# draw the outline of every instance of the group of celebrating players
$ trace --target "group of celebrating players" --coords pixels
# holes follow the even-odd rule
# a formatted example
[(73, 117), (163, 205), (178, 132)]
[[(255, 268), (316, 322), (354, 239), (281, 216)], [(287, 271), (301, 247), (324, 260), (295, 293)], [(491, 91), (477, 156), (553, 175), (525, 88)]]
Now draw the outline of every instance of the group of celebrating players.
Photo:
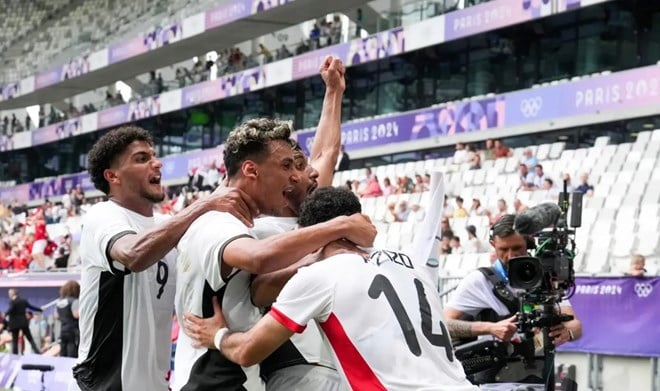
[[(474, 390), (454, 354), (437, 289), (437, 269), (426, 266), (439, 227), (443, 195), (441, 180), (434, 179), (431, 190), (437, 211), (429, 211), (410, 255), (371, 247), (378, 231), (367, 216), (361, 214), (360, 202), (351, 191), (330, 187), (340, 149), (341, 105), (345, 84), (342, 60), (328, 56), (319, 69), (326, 86), (321, 119), (308, 157), (291, 138), (291, 124), (273, 119), (251, 119), (233, 130), (224, 144), (225, 181), (218, 190), (167, 219), (153, 214), (153, 206), (165, 198), (161, 184), (161, 164), (155, 155), (149, 133), (132, 125), (113, 130), (101, 137), (89, 153), (89, 172), (94, 185), (109, 196), (109, 200), (93, 206), (84, 218), (80, 249), (83, 268), (81, 279), (79, 357), (71, 390), (216, 390)], [(170, 335), (173, 309), (184, 330), (178, 338), (173, 374), (170, 379)]]

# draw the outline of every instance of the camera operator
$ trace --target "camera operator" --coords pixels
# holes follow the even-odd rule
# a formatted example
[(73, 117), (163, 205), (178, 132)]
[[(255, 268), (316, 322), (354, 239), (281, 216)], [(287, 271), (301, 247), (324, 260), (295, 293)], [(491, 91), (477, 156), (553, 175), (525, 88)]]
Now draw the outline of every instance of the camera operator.
[[(453, 339), (471, 339), (483, 335), (491, 335), (502, 341), (509, 341), (516, 334), (518, 305), (517, 298), (520, 291), (514, 291), (510, 288), (507, 273), (508, 259), (527, 255), (527, 238), (513, 230), (515, 215), (508, 214), (501, 217), (492, 227), (490, 241), (495, 250), (497, 258), (492, 267), (476, 270), (467, 275), (461, 282), (445, 307), (444, 312), (448, 329)], [(569, 302), (565, 300), (560, 303), (561, 314), (574, 316), (574, 320), (568, 321), (550, 328), (549, 336), (556, 347), (579, 338), (582, 333), (581, 322), (577, 319)], [(495, 284), (501, 282), (499, 291), (505, 290), (505, 294), (496, 294)], [(507, 297), (507, 291), (513, 294)]]

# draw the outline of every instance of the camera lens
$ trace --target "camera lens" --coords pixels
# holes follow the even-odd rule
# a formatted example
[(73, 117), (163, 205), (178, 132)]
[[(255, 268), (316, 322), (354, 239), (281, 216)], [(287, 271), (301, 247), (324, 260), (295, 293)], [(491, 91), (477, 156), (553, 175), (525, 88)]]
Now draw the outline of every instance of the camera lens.
[(536, 270), (533, 264), (527, 263), (520, 268), (518, 273), (518, 277), (520, 281), (528, 283), (534, 280), (536, 276)]

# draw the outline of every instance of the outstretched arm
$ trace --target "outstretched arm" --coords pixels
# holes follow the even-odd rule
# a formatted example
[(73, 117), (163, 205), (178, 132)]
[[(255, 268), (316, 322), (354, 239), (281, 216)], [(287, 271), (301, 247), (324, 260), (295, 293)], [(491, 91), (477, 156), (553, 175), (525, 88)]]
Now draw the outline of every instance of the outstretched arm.
[(212, 195), (194, 203), (167, 221), (151, 229), (138, 233), (127, 232), (127, 234), (118, 238), (109, 249), (110, 257), (126, 266), (130, 270), (134, 272), (142, 271), (160, 260), (175, 246), (194, 220), (206, 212), (214, 210), (228, 212), (232, 214), (248, 226), (252, 226), (252, 216), (258, 215), (258, 210), (255, 203), (243, 192), (237, 189), (219, 188)]
[(223, 252), (219, 253), (221, 268), (223, 263), (231, 267), (240, 269), (253, 274), (263, 274), (286, 268), (304, 257), (331, 242), (344, 238), (361, 246), (369, 247), (373, 244), (377, 231), (368, 217), (360, 214), (355, 214), (351, 216), (341, 216), (326, 222), (269, 237), (261, 240), (250, 238), (240, 238), (233, 241), (226, 246)]
[(346, 87), (344, 78), (345, 68), (340, 59), (328, 56), (321, 65), (320, 72), (326, 86), (326, 90), (320, 119), (310, 153), (310, 163), (319, 173), (318, 181), (319, 187), (331, 186), (336, 163), (340, 153), (341, 145), (341, 112), (343, 95)]

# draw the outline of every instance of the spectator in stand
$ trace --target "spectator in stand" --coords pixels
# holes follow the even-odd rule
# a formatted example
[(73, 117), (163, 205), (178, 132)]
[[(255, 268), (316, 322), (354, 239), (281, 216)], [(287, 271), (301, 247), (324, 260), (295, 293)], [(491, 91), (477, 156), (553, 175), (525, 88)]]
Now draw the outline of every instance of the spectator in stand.
[(451, 253), (454, 254), (463, 254), (464, 250), (461, 245), (460, 241), (460, 237), (456, 236), (453, 236), (450, 240)]
[(25, 124), (25, 130), (28, 131), (32, 129), (32, 121), (29, 115), (30, 114), (26, 115)]
[(389, 177), (385, 177), (382, 188), (383, 195), (387, 196), (392, 194), (396, 194), (397, 190), (395, 186), (391, 184)]
[(34, 228), (34, 242), (31, 249), (32, 259), (34, 262), (34, 267), (39, 270), (44, 270), (50, 265), (47, 265), (47, 256), (45, 255), (45, 251), (48, 244), (48, 239), (46, 227), (46, 223), (43, 206), (36, 209), (32, 218), (31, 224)]
[(484, 160), (491, 160), (495, 159), (495, 155), (494, 142), (492, 139), (487, 139), (485, 143), (484, 156)]
[(351, 191), (355, 194), (359, 196), (359, 192), (361, 191), (360, 186), (361, 188), (361, 183), (359, 180), (355, 179), (351, 182)]
[(547, 197), (552, 198), (557, 198), (559, 193), (559, 188), (554, 185), (554, 181), (550, 178), (545, 178), (541, 187), (541, 190), (546, 192), (547, 193)]
[(277, 60), (280, 60), (288, 58), (292, 56), (292, 54), (288, 49), (285, 44), (281, 44), (283, 45), (277, 50), (276, 56)]
[(383, 195), (383, 191), (379, 183), (377, 176), (373, 175), (368, 177), (366, 185), (364, 189), (359, 193), (360, 197), (368, 198), (371, 197), (378, 197)]
[(16, 244), (12, 248), (11, 253), (7, 259), (10, 265), (10, 269), (14, 271), (21, 271), (27, 269), (30, 261), (27, 253), (25, 250), (21, 250), (21, 247)]
[(80, 285), (75, 281), (72, 280), (65, 283), (60, 290), (60, 297), (56, 303), (56, 318), (60, 320), (60, 347), (61, 345), (60, 355), (64, 357), (70, 357), (77, 358), (78, 354), (79, 334), (78, 322), (79, 316), (79, 303)]
[(586, 195), (587, 196), (593, 196), (594, 190), (594, 186), (590, 184), (589, 183), (588, 173), (582, 173), (580, 176), (581, 184), (576, 189), (576, 191), (580, 192)]
[(528, 209), (528, 207), (522, 203), (520, 199), (516, 198), (513, 202), (513, 207), (516, 214), (522, 213), (523, 212)]
[(315, 24), (310, 32), (310, 34), (311, 50), (315, 50), (319, 48), (320, 44), (320, 37), (321, 31), (318, 25), (319, 24)]
[(423, 210), (419, 204), (412, 204), (410, 208), (410, 212), (408, 216), (408, 221), (410, 221), (414, 223), (421, 223), (424, 219), (425, 215), (425, 211)]
[(265, 64), (269, 63), (273, 61), (273, 56), (270, 50), (267, 48), (261, 43), (259, 45), (259, 51), (256, 53), (263, 56), (263, 63)]
[(447, 217), (443, 217), (443, 218), (441, 221), (441, 233), (448, 233), (450, 237), (453, 237), (454, 235), (453, 231), (449, 223), (449, 219)]
[(330, 43), (331, 44), (333, 45), (341, 43), (342, 29), (342, 23), (341, 19), (339, 15), (334, 15), (333, 19), (331, 32), (332, 36)]
[(453, 158), (453, 163), (456, 164), (461, 164), (467, 162), (467, 156), (468, 152), (465, 147), (465, 144), (461, 143), (457, 143), (455, 146), (455, 150)]
[(534, 183), (535, 177), (534, 172), (529, 170), (526, 164), (520, 162), (519, 167), (519, 177), (520, 183), (518, 191), (523, 190), (530, 190), (534, 187)]
[(524, 164), (529, 168), (535, 167), (538, 163), (538, 159), (535, 157), (531, 148), (526, 148), (523, 153), (523, 159), (521, 160), (521, 164)]
[(402, 176), (397, 179), (397, 194), (399, 194), (412, 193), (414, 189), (414, 185), (411, 179), (406, 176)]
[(472, 156), (470, 161), (470, 165), (469, 169), (472, 170), (476, 170), (481, 169), (481, 156), (479, 152), (475, 152)]
[(470, 209), (469, 214), (471, 216), (480, 216), (485, 215), (485, 211), (481, 204), (480, 200), (476, 198), (473, 198), (472, 205)]
[(396, 209), (396, 204), (393, 202), (388, 204), (386, 213), (384, 219), (385, 222), (389, 223), (398, 222), (399, 220), (398, 215)]
[(341, 147), (341, 152), (342, 152), (337, 162), (336, 169), (336, 171), (344, 171), (350, 169), (350, 157), (347, 153), (343, 144)]
[(463, 248), (464, 253), (480, 253), (487, 252), (487, 250), (480, 240), (478, 238), (476, 232), (476, 227), (473, 225), (467, 225), (466, 229), (468, 236), (465, 244)]
[(441, 234), (441, 238), (439, 247), (440, 255), (444, 255), (451, 254), (452, 252), (452, 248), (450, 243), (452, 238), (454, 237), (452, 232), (442, 232)]
[(5, 115), (3, 119), (2, 134), (4, 135), (8, 135), (10, 131), (9, 124), (9, 118), (6, 116)]
[(458, 196), (455, 199), (456, 205), (456, 209), (454, 210), (453, 217), (456, 218), (464, 218), (468, 216), (468, 212), (464, 207), (463, 205), (464, 201), (462, 197)]
[(493, 215), (490, 216), (490, 224), (492, 225), (496, 223), (503, 215), (507, 214), (507, 205), (505, 200), (500, 198), (497, 202), (497, 213)]
[(639, 277), (643, 277), (647, 271), (645, 268), (645, 257), (639, 254), (634, 254), (631, 260), (630, 267), (628, 272), (624, 274), (628, 276)]
[(73, 194), (73, 200), (72, 200), (74, 208), (74, 211), (76, 215), (80, 215), (81, 213), (81, 208), (82, 206), (85, 202), (85, 195), (81, 185), (79, 183), (75, 188)]
[(356, 14), (356, 35), (355, 33), (356, 38), (360, 38), (361, 37), (361, 33), (364, 23), (364, 17), (363, 12), (361, 8), (358, 8)]
[(419, 174), (415, 174), (415, 179), (414, 192), (421, 192), (428, 191), (428, 187), (424, 180), (424, 178)]
[(409, 220), (409, 216), (411, 211), (408, 207), (408, 204), (406, 200), (401, 200), (398, 206), (397, 215), (397, 221), (399, 221), (404, 222)]
[(494, 150), (495, 158), (506, 158), (512, 156), (512, 152), (509, 147), (504, 144), (501, 140), (498, 139), (494, 141)]
[(444, 197), (443, 214), (444, 218), (449, 218), (453, 217), (454, 212), (454, 208), (449, 201), (449, 199), (447, 195), (445, 193)]
[(11, 125), (11, 132), (8, 134), (13, 134), (18, 132), (19, 130), (19, 122), (15, 114), (12, 114)]
[(564, 187), (564, 182), (566, 182), (567, 186), (567, 192), (571, 193), (577, 190), (575, 188), (571, 183), (571, 177), (569, 173), (565, 173), (562, 178), (563, 178), (563, 182), (559, 184), (559, 191), (563, 191)]
[(543, 167), (541, 164), (537, 164), (534, 169), (535, 171), (534, 175), (535, 174), (533, 182), (533, 188), (538, 189), (543, 188), (543, 184), (546, 178), (546, 176), (544, 172)]
[(427, 189), (431, 188), (430, 187), (431, 175), (428, 173), (426, 173), (423, 178)]

